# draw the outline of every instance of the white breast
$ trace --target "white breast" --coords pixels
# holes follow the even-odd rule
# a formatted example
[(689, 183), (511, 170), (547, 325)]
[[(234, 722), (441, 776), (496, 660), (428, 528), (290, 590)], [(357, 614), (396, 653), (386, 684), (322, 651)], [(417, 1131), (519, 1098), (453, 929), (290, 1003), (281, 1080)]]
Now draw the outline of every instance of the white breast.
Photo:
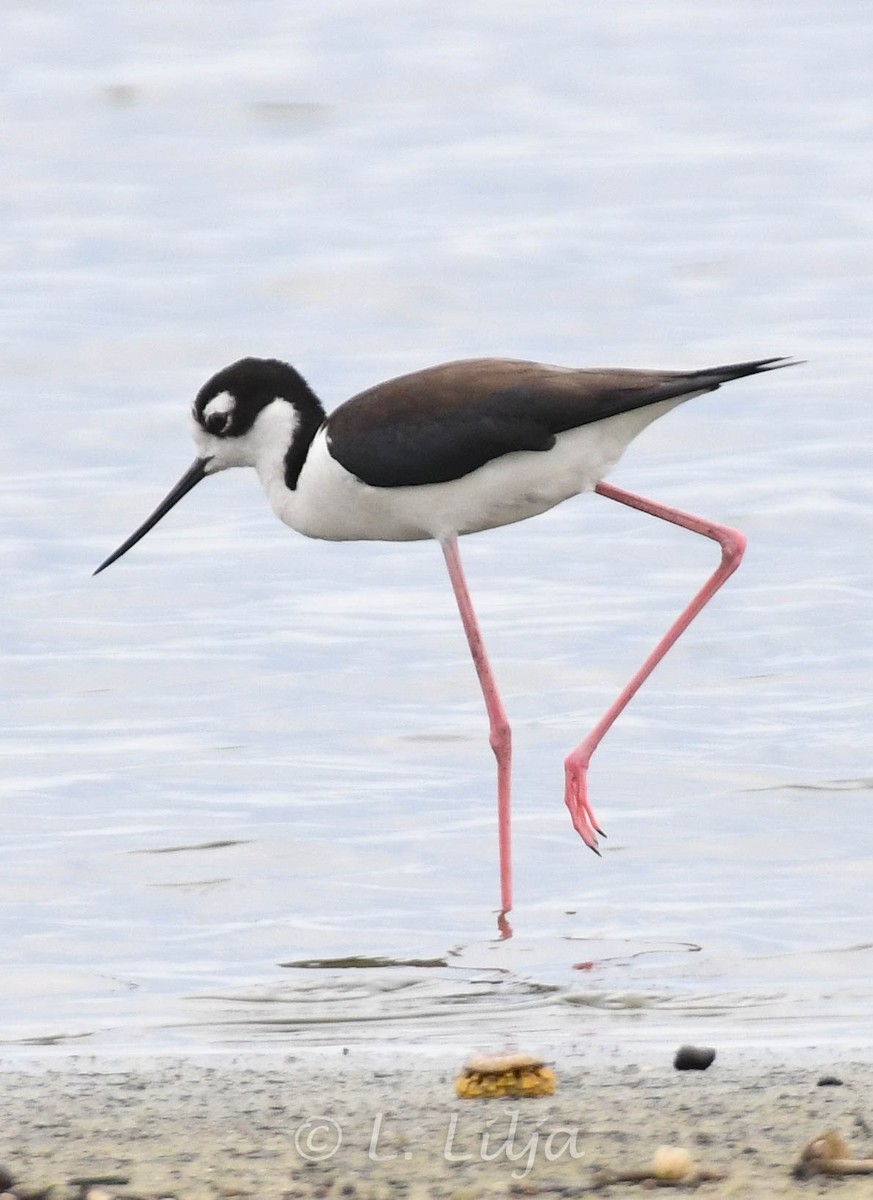
[(538, 514), (576, 494), (592, 489), (618, 461), (627, 446), (647, 425), (690, 397), (684, 395), (558, 434), (554, 448), (541, 452), (521, 451), (502, 456), (458, 480), (428, 485), (381, 488), (366, 485), (343, 468), (330, 454), (324, 428), (313, 441), (294, 491), (287, 489), (279, 471), (259, 472), (273, 509), (282, 521), (306, 536), (328, 540), (418, 540), (470, 533), (516, 522)]

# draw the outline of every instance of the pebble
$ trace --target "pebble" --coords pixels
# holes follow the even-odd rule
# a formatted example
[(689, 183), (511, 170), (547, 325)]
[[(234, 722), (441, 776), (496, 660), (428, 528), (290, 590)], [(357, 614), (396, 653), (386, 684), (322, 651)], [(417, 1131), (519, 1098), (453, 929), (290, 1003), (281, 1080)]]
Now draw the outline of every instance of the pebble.
[(688, 1045), (683, 1045), (677, 1050), (673, 1064), (675, 1069), (679, 1071), (696, 1070), (706, 1070), (712, 1063), (716, 1056), (716, 1050), (708, 1047), (699, 1047)]

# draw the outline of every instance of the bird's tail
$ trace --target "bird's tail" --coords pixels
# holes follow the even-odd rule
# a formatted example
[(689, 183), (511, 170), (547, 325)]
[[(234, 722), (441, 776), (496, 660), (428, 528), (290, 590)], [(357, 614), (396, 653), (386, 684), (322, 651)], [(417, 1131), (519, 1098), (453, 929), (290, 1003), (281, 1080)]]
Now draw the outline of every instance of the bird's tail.
[(785, 357), (774, 357), (703, 369), (686, 373), (686, 379), (699, 382), (701, 387), (715, 388), (724, 383), (739, 378), (794, 365), (799, 365), (802, 360)]

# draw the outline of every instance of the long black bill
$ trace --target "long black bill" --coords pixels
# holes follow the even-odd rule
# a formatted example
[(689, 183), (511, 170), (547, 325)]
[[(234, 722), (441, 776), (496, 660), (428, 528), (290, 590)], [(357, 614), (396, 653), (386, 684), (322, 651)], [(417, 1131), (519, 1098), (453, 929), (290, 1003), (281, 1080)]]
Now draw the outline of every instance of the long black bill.
[(93, 574), (98, 574), (122, 556), (148, 532), (199, 482), (205, 477), (209, 458), (202, 458), (196, 460), (156, 509), (136, 531), (97, 568)]

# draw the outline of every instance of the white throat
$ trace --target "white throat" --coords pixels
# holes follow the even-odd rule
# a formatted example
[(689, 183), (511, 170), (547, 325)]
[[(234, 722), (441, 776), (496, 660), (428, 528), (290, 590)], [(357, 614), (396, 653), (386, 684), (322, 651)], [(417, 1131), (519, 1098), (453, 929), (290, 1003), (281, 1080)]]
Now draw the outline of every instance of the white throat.
[(289, 519), (295, 508), (296, 493), (287, 486), (285, 475), (286, 456), (293, 443), (300, 424), (300, 418), (294, 405), (285, 400), (275, 399), (260, 412), (252, 428), (246, 436), (251, 454), (251, 463), (255, 468), (273, 511), (284, 523), (294, 525), (293, 519)]
[(284, 488), (284, 468), (286, 456), (294, 440), (300, 421), (294, 405), (283, 399), (275, 399), (264, 407), (258, 415), (251, 429), (246, 436), (251, 452), (251, 461), (257, 472), (265, 489), (269, 493), (271, 487), (278, 482)]

